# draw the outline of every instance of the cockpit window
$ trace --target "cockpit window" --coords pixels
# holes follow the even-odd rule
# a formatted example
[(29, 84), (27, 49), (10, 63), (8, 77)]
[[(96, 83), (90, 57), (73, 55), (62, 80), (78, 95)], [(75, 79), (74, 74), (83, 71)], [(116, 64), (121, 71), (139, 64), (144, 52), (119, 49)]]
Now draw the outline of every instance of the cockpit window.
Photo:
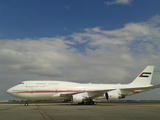
[(19, 84), (24, 84), (24, 82), (20, 82)]

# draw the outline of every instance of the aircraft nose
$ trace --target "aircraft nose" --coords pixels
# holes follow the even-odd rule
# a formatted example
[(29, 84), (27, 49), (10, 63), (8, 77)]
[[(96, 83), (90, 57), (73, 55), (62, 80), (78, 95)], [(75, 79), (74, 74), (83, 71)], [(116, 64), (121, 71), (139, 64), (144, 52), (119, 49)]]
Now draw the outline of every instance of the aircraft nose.
[(11, 89), (8, 89), (6, 92), (11, 95), (12, 91)]

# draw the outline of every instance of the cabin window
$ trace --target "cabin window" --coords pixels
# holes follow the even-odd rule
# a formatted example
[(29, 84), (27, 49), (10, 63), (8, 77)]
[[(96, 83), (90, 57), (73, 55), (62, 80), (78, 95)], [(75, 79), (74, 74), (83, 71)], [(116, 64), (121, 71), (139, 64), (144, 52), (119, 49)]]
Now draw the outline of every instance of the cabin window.
[(38, 84), (46, 84), (44, 83), (35, 83)]
[(51, 84), (60, 84), (58, 83), (48, 83)]

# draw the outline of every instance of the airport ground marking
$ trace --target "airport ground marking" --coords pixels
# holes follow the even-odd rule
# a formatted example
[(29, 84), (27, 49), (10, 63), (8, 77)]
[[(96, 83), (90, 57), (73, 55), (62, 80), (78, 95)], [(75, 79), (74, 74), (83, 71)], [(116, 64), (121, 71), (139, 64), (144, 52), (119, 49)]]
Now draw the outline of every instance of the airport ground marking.
[(42, 116), (43, 116), (44, 120), (53, 120), (41, 107), (36, 104), (37, 108)]

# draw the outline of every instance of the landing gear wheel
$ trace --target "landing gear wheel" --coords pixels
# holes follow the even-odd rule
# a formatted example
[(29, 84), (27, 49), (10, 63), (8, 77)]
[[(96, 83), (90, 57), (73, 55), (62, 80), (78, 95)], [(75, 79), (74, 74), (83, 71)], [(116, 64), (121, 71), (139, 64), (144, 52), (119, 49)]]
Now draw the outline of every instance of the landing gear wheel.
[(94, 105), (96, 105), (98, 103), (94, 101), (93, 104)]

